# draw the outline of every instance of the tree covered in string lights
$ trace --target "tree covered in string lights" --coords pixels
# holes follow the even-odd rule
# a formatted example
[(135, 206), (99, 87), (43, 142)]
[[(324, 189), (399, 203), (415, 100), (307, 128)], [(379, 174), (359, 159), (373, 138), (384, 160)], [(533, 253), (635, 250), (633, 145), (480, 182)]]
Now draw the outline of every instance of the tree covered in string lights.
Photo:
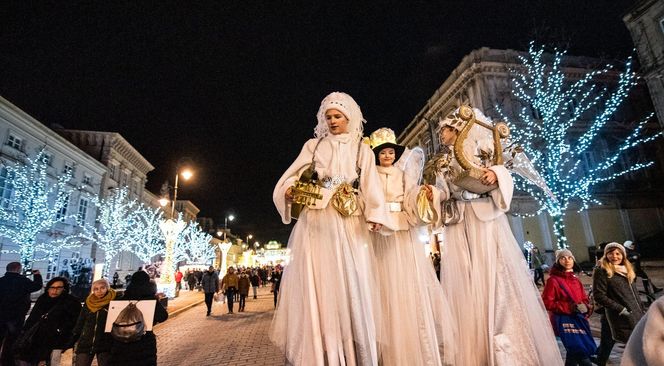
[(179, 235), (174, 247), (174, 263), (185, 261), (189, 263), (196, 263), (200, 264), (205, 263), (212, 259), (216, 258), (215, 246), (211, 245), (212, 236), (206, 232), (202, 231), (198, 223), (192, 222), (191, 221)]
[(151, 263), (154, 257), (165, 253), (165, 243), (164, 236), (160, 228), (160, 224), (164, 221), (164, 216), (163, 211), (159, 208), (153, 208), (140, 204), (133, 213), (137, 220), (137, 224), (132, 234), (133, 238), (133, 253), (145, 264)]
[(30, 269), (35, 258), (35, 253), (39, 248), (50, 253), (59, 251), (59, 245), (66, 246), (57, 242), (47, 243), (38, 242), (38, 236), (51, 230), (55, 224), (64, 220), (63, 213), (66, 209), (71, 194), (76, 188), (69, 183), (73, 175), (73, 170), (67, 170), (63, 174), (53, 178), (49, 176), (48, 172), (50, 156), (42, 149), (34, 158), (27, 158), (25, 163), (19, 163), (6, 165), (0, 178), (4, 184), (4, 188), (11, 191), (10, 197), (0, 203), (0, 236), (7, 238), (17, 245), (17, 249), (3, 249), (2, 253), (18, 253), (24, 270)]
[[(527, 192), (535, 198), (540, 206), (539, 213), (544, 209), (552, 218), (559, 249), (568, 247), (564, 222), (565, 213), (571, 203), (577, 203), (580, 211), (587, 209), (592, 204), (602, 204), (594, 196), (593, 188), (600, 183), (613, 180), (621, 176), (653, 165), (652, 161), (639, 162), (628, 166), (620, 166), (620, 157), (635, 147), (659, 137), (661, 132), (644, 137), (644, 129), (651, 115), (634, 124), (622, 143), (594, 155), (600, 161), (593, 166), (586, 166), (585, 157), (599, 149), (600, 132), (614, 121), (613, 117), (636, 82), (636, 76), (632, 69), (632, 58), (627, 59), (624, 72), (617, 72), (610, 64), (601, 70), (592, 71), (578, 78), (571, 78), (566, 75), (563, 62), (566, 52), (557, 50), (550, 54), (545, 53), (544, 47), (536, 47), (532, 42), (527, 56), (518, 56), (523, 65), (513, 72), (513, 95), (522, 106), (514, 119), (498, 107), (502, 117), (510, 124), (513, 141), (523, 148), (555, 197), (551, 196), (520, 179), (515, 182), (517, 188)], [(611, 89), (601, 82), (602, 78), (615, 80), (615, 85)]]
[(78, 235), (67, 238), (66, 241), (89, 241), (95, 243), (103, 252), (102, 259), (103, 265), (102, 276), (108, 277), (110, 263), (121, 251), (131, 251), (133, 247), (136, 229), (140, 227), (140, 221), (135, 212), (140, 208), (140, 204), (134, 199), (129, 199), (127, 187), (121, 187), (113, 190), (110, 195), (103, 197), (98, 197), (92, 201), (97, 209), (97, 218), (95, 224), (84, 223), (81, 231)]

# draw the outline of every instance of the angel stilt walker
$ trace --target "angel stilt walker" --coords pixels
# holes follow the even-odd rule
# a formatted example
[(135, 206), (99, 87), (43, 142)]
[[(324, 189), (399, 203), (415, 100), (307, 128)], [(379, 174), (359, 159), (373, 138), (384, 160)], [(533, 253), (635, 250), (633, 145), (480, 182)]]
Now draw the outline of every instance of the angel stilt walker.
[(505, 213), (509, 210), (513, 192), (513, 182), (509, 172), (500, 162), (502, 156), (498, 130), (478, 109), (462, 106), (439, 122), (441, 143), (451, 148), (449, 155), (438, 164), (435, 187), (425, 186), (424, 191), (431, 200), (438, 215), (437, 228), (444, 228), (444, 242), (442, 247), (441, 282), (458, 324), (456, 365), (562, 365), (563, 362), (542, 301), (529, 273), (521, 251), (512, 233)]
[(392, 129), (382, 128), (371, 134), (371, 146), (375, 153), (380, 185), (385, 195), (390, 218), (395, 231), (393, 235), (386, 236), (379, 233), (371, 233), (375, 254), (375, 269), (379, 280), (380, 302), (383, 306), (382, 317), (377, 323), (382, 337), (378, 347), (380, 364), (386, 366), (413, 365), (437, 365), (453, 363), (454, 323), (441, 287), (430, 261), (427, 257), (419, 237), (421, 226), (425, 224), (418, 219), (417, 209), (408, 203), (407, 196), (418, 195), (425, 153), (419, 148), (406, 151), (404, 147), (396, 144), (396, 138)]
[(361, 141), (364, 121), (359, 106), (348, 94), (335, 92), (324, 98), (317, 115), (318, 123), (315, 129), (315, 138), (306, 142), (298, 157), (278, 181), (273, 193), (273, 200), (285, 224), (297, 215), (297, 220), (287, 245), (291, 251), (291, 259), (283, 274), (277, 308), (272, 323), (270, 338), (284, 353), (290, 365), (378, 365), (376, 323), (380, 306), (377, 302), (377, 288), (372, 265), (373, 251), (369, 230), (378, 231), (388, 220), (384, 197), (374, 163), (374, 156), (369, 146)]

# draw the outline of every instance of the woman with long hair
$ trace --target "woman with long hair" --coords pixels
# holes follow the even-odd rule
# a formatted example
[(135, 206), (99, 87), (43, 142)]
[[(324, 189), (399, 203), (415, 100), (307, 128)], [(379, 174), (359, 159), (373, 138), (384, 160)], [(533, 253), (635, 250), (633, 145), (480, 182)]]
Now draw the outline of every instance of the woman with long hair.
[(627, 258), (626, 249), (619, 243), (613, 242), (606, 245), (604, 249), (604, 254), (593, 274), (593, 292), (595, 301), (604, 308), (602, 323), (609, 325), (611, 338), (603, 336), (597, 354), (597, 363), (605, 366), (615, 342), (627, 343), (632, 331), (639, 320), (645, 313), (635, 283), (636, 275), (632, 265)]
[[(566, 249), (556, 251), (556, 260), (551, 269), (549, 279), (546, 283), (542, 294), (542, 298), (546, 309), (550, 312), (552, 323), (554, 326), (554, 332), (558, 331), (556, 324), (556, 316), (561, 314), (575, 316), (579, 314), (583, 315), (583, 320), (588, 330), (589, 329), (588, 318), (591, 314), (591, 308), (587, 294), (581, 282), (576, 274), (580, 271), (580, 267), (576, 263), (575, 258), (570, 250)], [(582, 353), (572, 349), (562, 341), (567, 351), (565, 366), (592, 366), (590, 359), (591, 354)], [(595, 344), (591, 334), (587, 334), (588, 338)], [(593, 344), (593, 351), (595, 347)]]

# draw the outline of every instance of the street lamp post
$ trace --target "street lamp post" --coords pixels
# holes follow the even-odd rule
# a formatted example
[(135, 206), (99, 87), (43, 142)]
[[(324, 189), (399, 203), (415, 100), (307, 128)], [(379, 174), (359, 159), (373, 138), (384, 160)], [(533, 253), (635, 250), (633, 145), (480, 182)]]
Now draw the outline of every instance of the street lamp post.
[(253, 238), (253, 235), (251, 234), (247, 235), (246, 238), (245, 242), (248, 246), (249, 244), (249, 240)]

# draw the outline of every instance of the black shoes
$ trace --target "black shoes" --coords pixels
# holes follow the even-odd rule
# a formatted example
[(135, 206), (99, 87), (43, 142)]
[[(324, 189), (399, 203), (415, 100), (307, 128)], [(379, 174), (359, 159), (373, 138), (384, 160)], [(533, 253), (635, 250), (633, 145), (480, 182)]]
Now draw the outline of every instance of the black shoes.
[(211, 314), (212, 313), (208, 311), (206, 315), (206, 316), (210, 316)]

